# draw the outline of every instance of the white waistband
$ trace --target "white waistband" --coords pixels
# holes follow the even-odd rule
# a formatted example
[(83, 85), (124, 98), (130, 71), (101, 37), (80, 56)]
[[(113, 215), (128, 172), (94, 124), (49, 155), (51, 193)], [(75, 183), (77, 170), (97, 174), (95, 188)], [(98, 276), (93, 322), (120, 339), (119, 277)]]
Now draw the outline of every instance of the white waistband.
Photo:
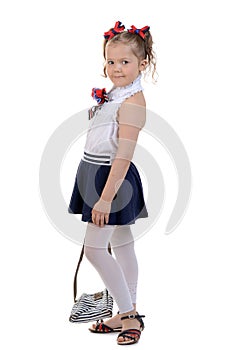
[(86, 152), (84, 150), (83, 160), (87, 162), (99, 165), (110, 165), (112, 164), (112, 160), (110, 155), (90, 154), (92, 153)]

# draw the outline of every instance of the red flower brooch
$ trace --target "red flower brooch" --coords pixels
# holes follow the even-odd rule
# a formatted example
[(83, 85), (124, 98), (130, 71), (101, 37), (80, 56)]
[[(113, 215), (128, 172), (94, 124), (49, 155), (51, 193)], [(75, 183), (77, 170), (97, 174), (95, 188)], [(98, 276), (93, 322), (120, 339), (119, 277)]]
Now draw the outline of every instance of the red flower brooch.
[(98, 105), (102, 105), (103, 103), (108, 102), (109, 99), (107, 95), (106, 90), (105, 88), (101, 89), (97, 88), (93, 88), (92, 91), (92, 92), (91, 96), (97, 101)]

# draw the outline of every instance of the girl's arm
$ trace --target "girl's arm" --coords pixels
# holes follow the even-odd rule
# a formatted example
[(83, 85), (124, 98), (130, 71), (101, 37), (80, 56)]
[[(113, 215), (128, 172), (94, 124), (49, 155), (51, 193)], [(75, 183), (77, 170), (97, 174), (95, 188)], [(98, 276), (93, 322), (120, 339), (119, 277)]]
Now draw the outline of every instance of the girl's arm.
[(131, 160), (132, 160), (138, 137), (140, 131), (145, 123), (146, 116), (145, 101), (142, 93), (138, 93), (125, 101), (119, 109), (118, 120), (119, 125), (118, 138), (118, 150), (115, 158), (112, 164), (110, 172), (107, 181), (103, 190), (99, 201), (95, 205), (92, 211), (92, 221), (98, 225), (103, 226), (105, 221), (106, 225), (109, 219), (109, 215), (112, 201), (120, 187), (126, 175), (130, 165)]

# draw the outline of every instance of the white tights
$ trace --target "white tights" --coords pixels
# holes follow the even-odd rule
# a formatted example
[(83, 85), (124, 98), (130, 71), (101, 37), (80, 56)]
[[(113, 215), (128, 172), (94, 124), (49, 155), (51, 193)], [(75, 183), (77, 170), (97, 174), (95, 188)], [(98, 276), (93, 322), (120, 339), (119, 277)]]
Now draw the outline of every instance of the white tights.
[[(88, 222), (85, 239), (85, 254), (87, 258), (96, 269), (101, 277), (106, 287), (116, 302), (120, 313), (132, 311), (136, 302), (136, 296), (138, 273), (138, 266), (134, 248), (134, 242), (132, 233), (129, 225), (122, 226), (105, 225), (103, 228)], [(111, 245), (115, 258), (109, 254), (108, 249), (109, 242)]]

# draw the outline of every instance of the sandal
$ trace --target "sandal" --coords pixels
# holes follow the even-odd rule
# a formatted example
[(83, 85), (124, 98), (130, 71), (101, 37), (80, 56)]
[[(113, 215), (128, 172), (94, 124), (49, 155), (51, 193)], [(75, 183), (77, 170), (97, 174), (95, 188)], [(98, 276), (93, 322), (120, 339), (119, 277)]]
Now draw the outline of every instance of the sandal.
[[(141, 335), (141, 331), (145, 328), (142, 318), (146, 316), (137, 314), (135, 315), (130, 315), (122, 317), (121, 320), (128, 319), (137, 319), (140, 323), (140, 330), (136, 329), (128, 329), (124, 331), (123, 331), (118, 335), (117, 342), (118, 345), (129, 345), (137, 343), (139, 340)], [(118, 341), (119, 337), (123, 337), (124, 341)]]
[(111, 327), (106, 325), (103, 321), (104, 320), (99, 321), (99, 319), (96, 324), (96, 327), (94, 328), (89, 328), (89, 331), (93, 333), (99, 333), (103, 334), (107, 333), (120, 332), (122, 328), (122, 327), (111, 328)]

